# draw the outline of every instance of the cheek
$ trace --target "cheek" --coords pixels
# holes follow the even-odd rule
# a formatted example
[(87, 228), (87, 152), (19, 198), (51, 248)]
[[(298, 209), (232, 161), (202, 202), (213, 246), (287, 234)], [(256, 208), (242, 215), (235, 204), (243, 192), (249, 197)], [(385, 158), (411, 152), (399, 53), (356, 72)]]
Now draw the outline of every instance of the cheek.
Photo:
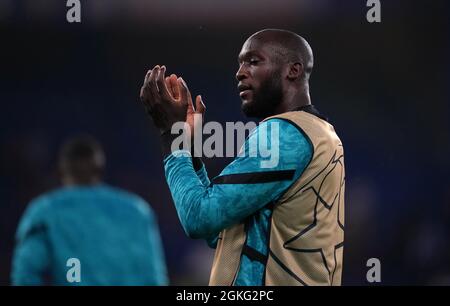
[(260, 89), (261, 85), (266, 84), (270, 79), (272, 75), (273, 71), (267, 67), (255, 67), (252, 72), (252, 78), (254, 79), (256, 88), (254, 89)]

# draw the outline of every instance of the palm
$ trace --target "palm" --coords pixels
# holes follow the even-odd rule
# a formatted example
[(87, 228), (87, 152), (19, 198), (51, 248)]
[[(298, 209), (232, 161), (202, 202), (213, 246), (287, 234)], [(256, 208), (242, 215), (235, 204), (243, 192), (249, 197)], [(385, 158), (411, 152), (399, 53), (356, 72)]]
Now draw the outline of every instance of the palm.
[[(192, 139), (194, 136), (194, 131), (201, 130), (201, 125), (203, 121), (203, 116), (205, 112), (205, 107), (202, 101), (201, 96), (198, 95), (196, 98), (196, 108), (194, 109), (193, 101), (189, 92), (188, 93), (188, 102), (185, 121), (188, 125), (190, 129)], [(180, 100), (180, 79), (176, 75), (172, 74), (170, 77), (166, 77), (166, 85), (168, 89), (174, 100)], [(194, 116), (198, 114), (200, 116)]]

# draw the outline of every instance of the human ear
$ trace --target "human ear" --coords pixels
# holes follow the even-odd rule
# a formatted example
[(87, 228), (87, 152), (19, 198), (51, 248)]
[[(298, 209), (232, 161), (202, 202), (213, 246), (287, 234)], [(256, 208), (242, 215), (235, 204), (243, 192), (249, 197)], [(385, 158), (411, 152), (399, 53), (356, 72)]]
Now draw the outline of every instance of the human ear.
[(300, 78), (304, 72), (303, 65), (299, 62), (295, 62), (297, 63), (290, 63), (288, 69), (288, 73), (287, 78), (290, 80), (294, 80)]

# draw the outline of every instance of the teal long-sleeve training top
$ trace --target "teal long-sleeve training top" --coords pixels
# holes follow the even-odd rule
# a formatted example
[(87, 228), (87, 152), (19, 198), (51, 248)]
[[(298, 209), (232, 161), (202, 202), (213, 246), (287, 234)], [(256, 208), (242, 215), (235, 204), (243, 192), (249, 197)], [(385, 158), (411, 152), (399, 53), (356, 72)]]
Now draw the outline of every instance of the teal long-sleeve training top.
[[(215, 247), (220, 232), (233, 225), (245, 222), (247, 229), (247, 245), (267, 257), (268, 249), (269, 221), (272, 213), (272, 209), (269, 204), (274, 202), (300, 177), (312, 158), (313, 152), (312, 144), (300, 129), (287, 120), (281, 119), (271, 119), (261, 123), (257, 128), (252, 131), (241, 149), (240, 153), (221, 173), (210, 182), (204, 167), (195, 172), (190, 152), (181, 150), (173, 152), (166, 157), (164, 161), (166, 178), (173, 198), (180, 221), (187, 235), (193, 238), (201, 238), (206, 239), (211, 247)], [(259, 261), (253, 260), (242, 254), (235, 285), (263, 285), (264, 264)], [(262, 152), (259, 144), (262, 140), (266, 147), (272, 155), (268, 157), (266, 152)]]

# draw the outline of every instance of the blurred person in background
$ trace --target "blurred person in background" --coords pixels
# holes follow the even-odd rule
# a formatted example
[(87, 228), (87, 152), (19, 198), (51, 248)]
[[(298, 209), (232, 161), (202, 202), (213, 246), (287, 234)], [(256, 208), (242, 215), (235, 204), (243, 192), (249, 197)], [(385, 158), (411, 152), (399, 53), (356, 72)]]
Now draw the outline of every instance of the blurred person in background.
[[(167, 285), (168, 281), (163, 250), (156, 219), (149, 205), (140, 197), (102, 183), (102, 175), (105, 165), (105, 156), (100, 144), (92, 137), (84, 136), (71, 139), (62, 146), (59, 158), (59, 166), (63, 187), (59, 189), (45, 194), (33, 200), (22, 217), (16, 235), (16, 243), (12, 265), (11, 280), (14, 285)], [(70, 270), (77, 265), (79, 276), (75, 270)]]

